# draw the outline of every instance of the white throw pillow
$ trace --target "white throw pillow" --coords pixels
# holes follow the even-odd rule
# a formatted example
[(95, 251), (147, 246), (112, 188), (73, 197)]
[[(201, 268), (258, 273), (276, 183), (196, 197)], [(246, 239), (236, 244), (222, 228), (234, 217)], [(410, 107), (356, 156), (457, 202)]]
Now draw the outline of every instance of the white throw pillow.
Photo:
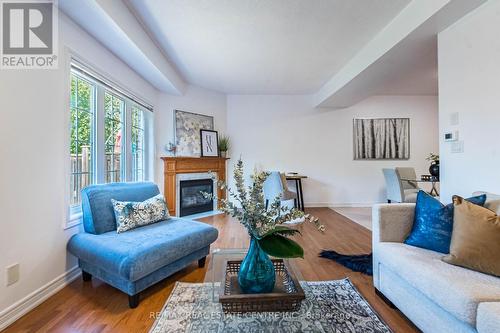
[(156, 196), (141, 202), (131, 202), (112, 200), (117, 228), (117, 233), (124, 232), (139, 227), (155, 223), (169, 218), (169, 215), (166, 203), (163, 195), (159, 194)]

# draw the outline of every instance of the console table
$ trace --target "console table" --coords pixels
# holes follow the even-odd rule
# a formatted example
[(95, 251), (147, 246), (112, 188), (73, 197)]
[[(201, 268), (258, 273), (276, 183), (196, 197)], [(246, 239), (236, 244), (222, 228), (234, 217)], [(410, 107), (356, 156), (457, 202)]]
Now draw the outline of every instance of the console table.
[[(176, 174), (192, 173), (211, 172), (216, 173), (219, 181), (226, 181), (226, 162), (229, 158), (215, 157), (180, 157), (170, 156), (168, 157), (160, 157), (164, 162), (164, 195), (166, 200), (170, 215), (176, 216), (176, 198), (177, 194), (176, 183)], [(217, 199), (223, 199), (226, 197), (226, 192), (217, 187)]]
[(429, 193), (430, 195), (435, 196), (439, 196), (439, 192), (437, 186), (438, 183), (439, 185), (439, 180), (435, 178), (427, 179), (403, 179), (402, 177), (401, 181), (403, 181), (411, 183), (431, 183), (432, 187), (430, 192)]
[(286, 180), (295, 181), (296, 192), (298, 197), (297, 200), (297, 205), (299, 210), (305, 211), (303, 195), (302, 186), (302, 179), (304, 179), (308, 178), (307, 176), (298, 174), (292, 174), (286, 173), (285, 176)]

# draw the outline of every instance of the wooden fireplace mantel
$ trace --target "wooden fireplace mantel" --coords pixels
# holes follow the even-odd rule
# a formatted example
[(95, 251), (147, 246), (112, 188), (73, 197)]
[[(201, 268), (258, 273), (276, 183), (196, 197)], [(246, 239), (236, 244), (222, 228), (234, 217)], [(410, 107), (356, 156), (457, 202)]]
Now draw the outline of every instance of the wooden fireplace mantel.
[[(229, 158), (215, 157), (160, 157), (164, 162), (164, 194), (169, 210), (170, 215), (175, 216), (176, 214), (176, 197), (177, 193), (176, 184), (176, 175), (184, 173), (198, 173), (211, 171), (217, 173), (218, 181), (226, 181), (226, 162)], [(217, 191), (217, 196), (220, 200), (226, 197), (225, 191), (218, 188)]]

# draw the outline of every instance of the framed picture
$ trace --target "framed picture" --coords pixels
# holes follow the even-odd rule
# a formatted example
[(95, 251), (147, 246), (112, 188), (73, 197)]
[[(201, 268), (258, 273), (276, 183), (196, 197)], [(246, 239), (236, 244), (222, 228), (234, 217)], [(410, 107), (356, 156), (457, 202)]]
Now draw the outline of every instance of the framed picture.
[(190, 112), (178, 110), (174, 110), (174, 124), (175, 140), (177, 147), (176, 155), (181, 156), (201, 156), (200, 143), (200, 129), (214, 130), (214, 117)]
[(204, 157), (217, 157), (219, 156), (218, 151), (218, 135), (217, 131), (201, 129), (200, 131), (201, 145), (201, 156)]
[(378, 119), (354, 119), (353, 130), (354, 160), (406, 160), (410, 158), (410, 118), (380, 118)]

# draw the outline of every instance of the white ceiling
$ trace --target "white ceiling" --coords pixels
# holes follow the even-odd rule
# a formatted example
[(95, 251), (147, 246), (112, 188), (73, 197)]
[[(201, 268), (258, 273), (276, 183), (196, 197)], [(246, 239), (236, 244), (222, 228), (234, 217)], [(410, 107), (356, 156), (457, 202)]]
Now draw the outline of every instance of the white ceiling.
[(167, 1), (153, 0), (127, 0), (131, 10), (139, 19), (170, 61), (189, 83), (230, 94), (302, 94), (315, 92), (343, 67), (359, 50), (379, 32), (408, 4), (411, 0), (313, 0), (171, 0)]
[(358, 53), (314, 95), (314, 105), (323, 107), (342, 108), (350, 106), (372, 95), (438, 95), (437, 46), (437, 37), (439, 33), (482, 4), (487, 0), (414, 0), (403, 9), (397, 17), (393, 20)]

